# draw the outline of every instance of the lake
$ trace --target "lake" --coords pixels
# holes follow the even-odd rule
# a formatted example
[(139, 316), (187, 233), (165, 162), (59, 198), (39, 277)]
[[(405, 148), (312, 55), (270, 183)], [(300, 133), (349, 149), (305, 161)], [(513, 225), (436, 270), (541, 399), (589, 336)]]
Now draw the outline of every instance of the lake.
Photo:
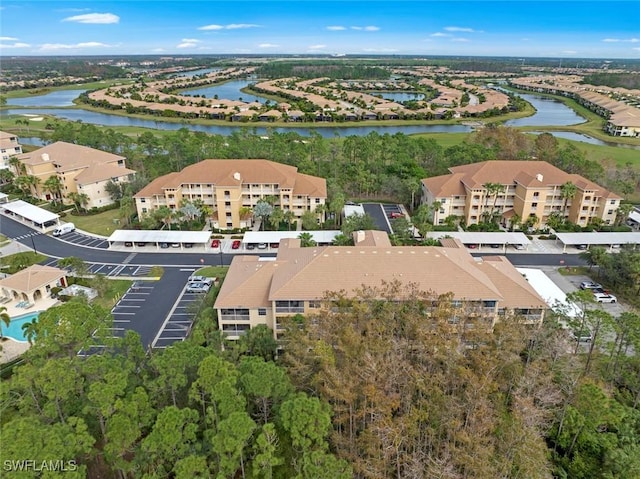
[(583, 123), (587, 120), (576, 113), (576, 112), (559, 101), (542, 96), (526, 94), (517, 94), (522, 98), (532, 104), (536, 108), (536, 112), (533, 116), (506, 121), (505, 125), (514, 127), (531, 126), (565, 126)]
[(239, 100), (246, 102), (258, 102), (263, 103), (267, 100), (264, 98), (242, 92), (241, 89), (256, 82), (244, 80), (234, 80), (218, 85), (186, 90), (181, 90), (180, 93), (193, 96), (198, 95), (203, 95), (207, 98), (213, 98), (217, 95), (218, 99)]
[(20, 98), (7, 98), (7, 106), (39, 107), (37, 106), (60, 107), (73, 106), (73, 100), (82, 94), (87, 89), (78, 89), (74, 90), (62, 90), (56, 91), (43, 95), (38, 95)]

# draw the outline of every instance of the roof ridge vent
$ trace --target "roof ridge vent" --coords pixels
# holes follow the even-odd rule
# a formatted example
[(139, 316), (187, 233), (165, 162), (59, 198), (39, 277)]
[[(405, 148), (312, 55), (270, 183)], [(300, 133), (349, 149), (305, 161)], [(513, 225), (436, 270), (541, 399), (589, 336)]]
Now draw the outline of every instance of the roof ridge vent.
[(540, 182), (542, 182), (544, 178), (544, 177), (541, 173), (537, 173), (539, 174), (536, 174), (536, 179)]

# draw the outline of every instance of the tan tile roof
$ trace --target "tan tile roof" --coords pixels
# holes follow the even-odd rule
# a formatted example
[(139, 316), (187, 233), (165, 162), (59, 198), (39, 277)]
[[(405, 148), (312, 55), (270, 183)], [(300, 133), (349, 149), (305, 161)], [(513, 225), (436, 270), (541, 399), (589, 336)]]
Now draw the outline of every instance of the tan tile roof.
[(364, 286), (378, 287), (385, 281), (390, 282), (396, 280), (406, 284), (415, 283), (419, 289), (437, 294), (453, 293), (454, 298), (461, 300), (498, 300), (501, 307), (514, 308), (545, 308), (545, 303), (505, 257), (488, 257), (477, 261), (463, 248), (421, 247), (329, 247), (301, 248), (286, 244), (282, 245), (275, 262), (260, 262), (254, 257), (236, 257), (233, 261), (214, 307), (267, 307), (273, 300), (306, 300), (321, 299), (327, 291), (343, 291), (348, 296)]
[(325, 292), (344, 290), (349, 295), (362, 286), (379, 286), (383, 280), (388, 281), (398, 280), (404, 283), (416, 283), (423, 291), (432, 291), (438, 294), (452, 292), (457, 299), (501, 299), (501, 294), (484, 274), (477, 269), (474, 259), (464, 250), (435, 247), (339, 247), (329, 246), (324, 248), (301, 248), (298, 254), (283, 262), (278, 268), (272, 282), (269, 296), (270, 300), (287, 299), (320, 299)]
[(435, 198), (436, 197), (465, 196), (466, 194), (464, 187), (461, 181), (464, 176), (464, 173), (453, 173), (455, 174), (444, 175), (423, 179), (422, 182)]
[(0, 281), (0, 287), (4, 287), (18, 291), (28, 293), (45, 286), (66, 276), (66, 271), (54, 267), (39, 265), (33, 265), (29, 267), (1, 280)]
[[(593, 189), (604, 195), (609, 193), (606, 189), (577, 174), (569, 174), (546, 162), (542, 161), (494, 160), (453, 167), (449, 168), (451, 175), (445, 175), (453, 179), (453, 175), (462, 175), (460, 180), (468, 189), (481, 189), (485, 183), (498, 183), (504, 185), (510, 185), (517, 183), (527, 187), (541, 187), (560, 186), (569, 181), (582, 189)], [(425, 179), (423, 183), (429, 180)]]
[(367, 246), (390, 247), (392, 246), (387, 233), (383, 231), (373, 230), (368, 230), (364, 231), (361, 230), (353, 232), (353, 236), (354, 242), (356, 246)]
[[(102, 164), (124, 160), (124, 157), (99, 150), (83, 146), (59, 141), (29, 153), (24, 154), (17, 156), (21, 161), (27, 165), (37, 165), (45, 163), (49, 161), (59, 165), (58, 171), (62, 172), (87, 167), (91, 165)], [(49, 155), (49, 160), (43, 159), (43, 154)]]
[[(157, 194), (162, 194), (163, 188), (177, 188), (184, 184), (210, 183), (219, 186), (234, 186), (253, 183), (258, 184), (265, 183), (278, 184), (280, 188), (292, 188), (294, 194), (326, 197), (326, 179), (298, 173), (295, 167), (261, 159), (209, 159), (186, 167), (180, 172), (169, 174), (156, 179), (135, 195), (136, 198), (147, 197)], [(240, 177), (239, 181), (234, 176), (237, 172)]]
[(83, 185), (91, 183), (109, 180), (113, 178), (118, 178), (132, 174), (135, 174), (136, 172), (127, 168), (119, 166), (113, 163), (107, 163), (109, 164), (95, 165), (91, 165), (80, 173), (74, 179), (79, 185)]
[(258, 256), (236, 256), (233, 260), (215, 302), (215, 308), (243, 307), (247, 308), (270, 307), (268, 292), (274, 272), (278, 265), (272, 261), (259, 261)]

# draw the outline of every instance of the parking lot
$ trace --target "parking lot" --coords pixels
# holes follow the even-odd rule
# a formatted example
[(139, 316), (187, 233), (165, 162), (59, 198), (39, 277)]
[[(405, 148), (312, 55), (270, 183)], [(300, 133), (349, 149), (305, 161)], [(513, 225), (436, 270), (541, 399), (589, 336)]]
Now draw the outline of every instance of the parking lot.
[(403, 208), (399, 205), (393, 204), (367, 203), (363, 203), (362, 206), (366, 213), (372, 217), (377, 228), (390, 234), (393, 233), (391, 225), (391, 217), (399, 215), (404, 216)]
[[(86, 263), (90, 274), (102, 274), (111, 277), (143, 277), (148, 275), (151, 269), (151, 266), (136, 265), (129, 265), (125, 264), (121, 265), (98, 263)], [(58, 267), (58, 259), (53, 259), (43, 264), (50, 266)]]
[(152, 348), (165, 348), (178, 341), (183, 341), (188, 335), (191, 329), (197, 310), (198, 306), (204, 297), (203, 293), (188, 292), (185, 286), (179, 298), (154, 339), (152, 343)]
[(109, 243), (103, 239), (81, 233), (77, 231), (74, 231), (58, 237), (58, 239), (66, 242), (92, 248), (106, 249), (109, 247)]

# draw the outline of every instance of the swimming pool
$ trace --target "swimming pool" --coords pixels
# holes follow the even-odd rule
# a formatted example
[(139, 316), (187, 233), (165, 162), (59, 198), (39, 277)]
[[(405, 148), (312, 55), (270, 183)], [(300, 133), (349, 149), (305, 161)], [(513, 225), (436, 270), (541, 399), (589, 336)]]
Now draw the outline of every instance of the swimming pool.
[(22, 328), (23, 325), (32, 321), (33, 319), (38, 317), (41, 311), (36, 311), (12, 318), (9, 327), (6, 327), (6, 325), (2, 324), (2, 332), (3, 336), (11, 338), (17, 341), (24, 342), (28, 342), (24, 335)]

